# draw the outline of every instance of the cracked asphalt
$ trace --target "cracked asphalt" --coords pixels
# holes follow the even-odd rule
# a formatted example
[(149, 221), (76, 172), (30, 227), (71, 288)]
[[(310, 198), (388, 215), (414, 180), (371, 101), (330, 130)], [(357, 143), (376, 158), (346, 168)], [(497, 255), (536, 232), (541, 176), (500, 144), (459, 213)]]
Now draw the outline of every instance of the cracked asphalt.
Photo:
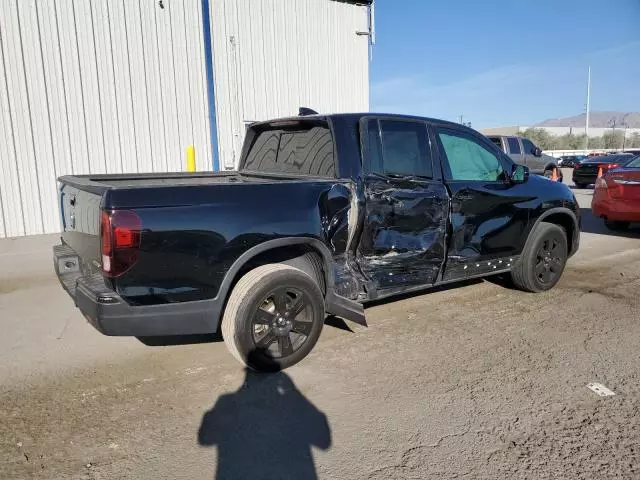
[[(574, 190), (585, 212), (581, 251), (570, 262), (559, 285), (550, 292), (529, 295), (509, 289), (499, 280), (479, 281), (367, 307), (368, 329), (334, 319), (329, 322), (312, 354), (300, 364), (278, 375), (246, 374), (216, 337), (196, 337), (183, 344), (146, 345), (135, 338), (105, 338), (87, 324), (52, 275), (50, 246), (57, 241), (53, 236), (0, 241), (0, 452), (0, 479), (157, 479), (269, 478), (379, 479), (478, 478), (640, 478), (640, 228), (623, 235), (607, 232), (599, 220), (589, 216), (591, 190)], [(590, 382), (603, 383), (617, 395), (601, 398), (585, 387)]]

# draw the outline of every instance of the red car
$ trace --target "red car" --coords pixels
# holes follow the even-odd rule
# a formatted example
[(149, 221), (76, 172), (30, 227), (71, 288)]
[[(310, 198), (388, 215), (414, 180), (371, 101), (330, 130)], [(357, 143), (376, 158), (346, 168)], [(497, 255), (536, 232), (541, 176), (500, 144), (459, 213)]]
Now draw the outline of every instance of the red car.
[(603, 176), (597, 179), (592, 204), (592, 211), (595, 216), (604, 218), (606, 227), (613, 230), (624, 230), (633, 222), (640, 222), (640, 155), (621, 168), (611, 170)]

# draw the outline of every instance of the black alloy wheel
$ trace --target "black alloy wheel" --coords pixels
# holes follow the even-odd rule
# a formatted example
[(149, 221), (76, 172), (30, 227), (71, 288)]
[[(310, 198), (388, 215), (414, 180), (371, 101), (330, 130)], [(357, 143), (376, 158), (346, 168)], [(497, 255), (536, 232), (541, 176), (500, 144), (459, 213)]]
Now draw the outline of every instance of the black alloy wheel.
[(304, 271), (315, 271), (299, 262), (304, 269), (282, 263), (263, 265), (249, 271), (237, 282), (228, 299), (221, 327), (225, 343), (231, 354), (239, 361), (251, 369), (264, 372), (278, 371), (296, 364), (310, 353), (319, 338), (325, 320), (324, 296), (316, 280)]
[(280, 359), (290, 356), (300, 349), (308, 339), (312, 331), (313, 323), (311, 301), (305, 293), (295, 287), (278, 287), (267, 295), (253, 315), (251, 328), (252, 336), (256, 349), (268, 356), (275, 359)]
[(555, 284), (559, 278), (564, 268), (565, 244), (563, 240), (557, 236), (549, 235), (541, 243), (536, 255), (536, 262), (534, 272), (538, 281), (543, 285)]

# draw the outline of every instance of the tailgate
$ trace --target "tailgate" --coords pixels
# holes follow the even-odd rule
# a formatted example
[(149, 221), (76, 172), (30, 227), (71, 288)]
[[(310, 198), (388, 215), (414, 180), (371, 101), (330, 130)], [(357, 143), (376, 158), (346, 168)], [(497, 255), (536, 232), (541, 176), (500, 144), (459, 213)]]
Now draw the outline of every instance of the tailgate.
[(86, 272), (91, 272), (100, 267), (100, 219), (102, 195), (81, 188), (67, 183), (61, 179), (60, 196), (60, 210), (62, 230), (62, 238), (65, 244), (78, 254), (82, 262), (81, 268)]

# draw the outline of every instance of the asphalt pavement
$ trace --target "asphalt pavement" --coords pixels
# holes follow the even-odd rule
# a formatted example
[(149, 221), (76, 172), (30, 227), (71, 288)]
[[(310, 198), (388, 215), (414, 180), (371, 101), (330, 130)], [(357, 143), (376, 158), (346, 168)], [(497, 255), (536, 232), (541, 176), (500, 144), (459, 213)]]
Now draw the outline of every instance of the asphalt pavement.
[[(476, 478), (640, 478), (640, 348), (640, 228), (624, 234), (609, 232), (589, 211), (592, 190), (573, 190), (583, 209), (582, 245), (578, 255), (571, 259), (558, 286), (548, 293), (527, 294), (510, 289), (500, 279), (473, 282), (367, 306), (368, 329), (332, 318), (311, 355), (298, 365), (276, 375), (256, 375), (243, 371), (216, 336), (162, 339), (149, 346), (134, 338), (104, 337), (86, 323), (53, 275), (50, 246), (58, 241), (54, 235), (0, 241), (0, 479), (155, 479), (270, 478), (379, 479)], [(586, 386), (596, 381), (616, 394), (601, 398)]]

